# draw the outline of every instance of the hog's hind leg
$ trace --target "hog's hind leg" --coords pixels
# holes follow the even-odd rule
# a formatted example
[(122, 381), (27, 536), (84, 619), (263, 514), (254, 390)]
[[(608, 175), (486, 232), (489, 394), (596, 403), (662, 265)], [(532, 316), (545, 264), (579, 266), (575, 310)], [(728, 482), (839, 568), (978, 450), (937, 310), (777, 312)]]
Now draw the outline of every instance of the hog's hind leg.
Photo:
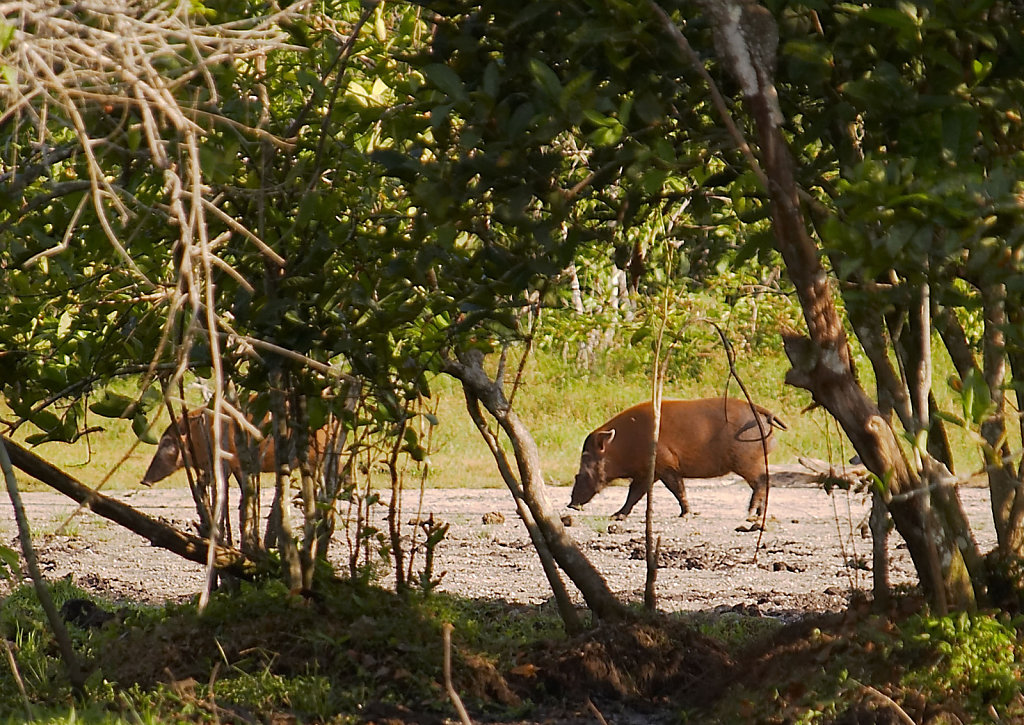
[(762, 473), (752, 479), (749, 477), (743, 476), (751, 488), (752, 492), (748, 508), (747, 521), (753, 522), (762, 520), (767, 500), (768, 478), (767, 473)]
[(665, 472), (660, 475), (660, 479), (664, 484), (673, 494), (679, 503), (680, 507), (680, 517), (686, 516), (690, 511), (686, 495), (684, 479), (679, 475), (673, 472)]

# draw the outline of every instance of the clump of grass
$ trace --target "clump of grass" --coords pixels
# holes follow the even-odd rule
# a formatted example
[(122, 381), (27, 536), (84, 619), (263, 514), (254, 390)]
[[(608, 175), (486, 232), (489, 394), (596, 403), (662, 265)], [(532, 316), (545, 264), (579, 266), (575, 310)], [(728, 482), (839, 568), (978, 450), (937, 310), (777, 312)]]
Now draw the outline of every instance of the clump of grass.
[(737, 652), (745, 648), (753, 646), (756, 642), (768, 640), (771, 636), (781, 631), (785, 625), (781, 620), (769, 617), (749, 616), (734, 612), (726, 612), (719, 614), (707, 612), (680, 613), (678, 616), (701, 634), (720, 643), (729, 651)]
[(901, 709), (916, 722), (926, 721), (939, 711), (957, 712), (964, 721), (1017, 721), (1024, 716), (1024, 701), (1020, 689), (1024, 651), (1021, 626), (1024, 619), (1011, 619), (1005, 615), (961, 613), (941, 618), (919, 613), (899, 622), (873, 616), (853, 624), (835, 621), (801, 632), (780, 630), (739, 657), (738, 669), (748, 671), (740, 689), (733, 689), (705, 719), (709, 722), (828, 723), (848, 712), (851, 722), (878, 708)]
[(1024, 618), (962, 613), (944, 617), (918, 616), (909, 620), (904, 627), (899, 646), (909, 667), (901, 679), (902, 686), (922, 693), (931, 699), (949, 699), (976, 713), (988, 712), (990, 707), (997, 712), (1016, 705), (1018, 715), (1024, 714), (1024, 703), (1021, 699), (1021, 683), (1024, 679), (1024, 648), (1020, 639)]
[(345, 703), (332, 696), (333, 689), (329, 678), (323, 675), (280, 676), (266, 668), (255, 672), (250, 672), (240, 669), (216, 680), (212, 688), (212, 693), (216, 701), (262, 712), (273, 712), (282, 708), (301, 713), (306, 717), (324, 720), (345, 707)]

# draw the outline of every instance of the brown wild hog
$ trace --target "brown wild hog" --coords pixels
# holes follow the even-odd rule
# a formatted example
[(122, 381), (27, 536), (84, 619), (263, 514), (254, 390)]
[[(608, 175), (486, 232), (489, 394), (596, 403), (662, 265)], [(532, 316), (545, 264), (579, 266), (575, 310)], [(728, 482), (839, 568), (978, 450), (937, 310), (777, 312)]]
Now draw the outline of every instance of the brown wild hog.
[[(143, 485), (150, 486), (184, 467), (183, 449), (189, 452), (189, 464), (201, 474), (211, 474), (213, 441), (210, 423), (214, 412), (205, 408), (193, 409), (166, 428), (159, 440), (157, 449), (141, 481)], [(228, 418), (222, 430), (222, 442), (230, 470), (238, 476), (242, 472), (237, 456), (235, 443), (236, 425), (235, 420)], [(270, 472), (275, 470), (274, 442), (272, 436), (267, 436), (259, 443), (259, 472)], [(310, 436), (310, 460), (317, 463), (326, 447), (328, 432), (325, 428), (317, 432), (315, 436)], [(185, 438), (185, 446), (182, 445), (181, 437)]]
[[(766, 498), (767, 479), (765, 447), (769, 453), (776, 445), (773, 428), (786, 429), (786, 425), (770, 411), (756, 405), (766, 439), (763, 447), (760, 429), (747, 401), (728, 398), (712, 398), (695, 400), (663, 400), (654, 479), (661, 480), (679, 501), (682, 516), (689, 512), (684, 483), (684, 478), (712, 478), (734, 472), (744, 478), (753, 490), (748, 510), (748, 521), (760, 518)], [(570, 508), (580, 509), (611, 481), (620, 478), (631, 479), (625, 504), (614, 515), (614, 519), (624, 519), (645, 493), (644, 486), (649, 466), (653, 424), (651, 402), (647, 401), (623, 411), (590, 433), (584, 441), (579, 468), (571, 494)]]

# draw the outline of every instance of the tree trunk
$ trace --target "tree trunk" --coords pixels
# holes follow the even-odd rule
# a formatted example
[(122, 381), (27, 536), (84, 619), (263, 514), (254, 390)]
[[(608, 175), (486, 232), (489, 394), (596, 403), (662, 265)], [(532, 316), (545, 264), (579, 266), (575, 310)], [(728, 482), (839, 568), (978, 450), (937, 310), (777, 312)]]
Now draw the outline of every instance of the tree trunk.
[(325, 450), (320, 465), (322, 481), (318, 502), (317, 539), (317, 551), (320, 558), (326, 561), (331, 541), (335, 533), (337, 504), (343, 491), (349, 482), (349, 467), (359, 446), (354, 442), (346, 463), (342, 463), (342, 456), (348, 444), (348, 430), (349, 422), (354, 420), (362, 398), (362, 384), (351, 380), (345, 390), (345, 401), (342, 411), (333, 424), (325, 446)]
[[(995, 409), (994, 415), (981, 423), (980, 432), (988, 447), (982, 450), (982, 462), (986, 467), (990, 481), (990, 488), (994, 491), (1004, 488), (1007, 484), (1003, 482), (993, 482), (993, 478), (1003, 478), (1007, 481), (1014, 481), (1016, 474), (1010, 461), (1011, 451), (1006, 437), (1005, 414), (1005, 398), (1002, 389), (1005, 368), (1001, 369), (989, 362), (984, 363), (987, 371), (983, 374), (962, 326), (952, 310), (941, 309), (935, 314), (936, 327), (960, 379), (967, 385), (973, 375), (984, 374)], [(983, 356), (992, 354), (995, 347), (990, 339), (992, 332), (986, 328), (986, 341), (983, 346)], [(995, 502), (1000, 497), (993, 493), (993, 507), (998, 508)], [(969, 426), (973, 421), (965, 421)]]
[(57, 609), (40, 569), (32, 541), (30, 527), (13, 471), (12, 462), (6, 449), (5, 439), (0, 439), (0, 467), (14, 512), (22, 550), (31, 579), (38, 598), (51, 627), (65, 666), (70, 684), (75, 695), (81, 697), (84, 693), (85, 679), (73, 647), (70, 637)]
[(600, 619), (613, 620), (623, 618), (628, 610), (612, 594), (602, 576), (586, 558), (566, 532), (560, 519), (547, 502), (539, 454), (535, 442), (526, 427), (510, 407), (505, 397), (500, 377), (495, 381), (490, 380), (483, 368), (481, 353), (474, 351), (460, 356), (458, 360), (446, 359), (442, 365), (442, 371), (459, 380), (467, 394), (480, 402), (495, 419), (511, 441), (521, 484), (522, 498), (547, 548), (558, 565), (578, 588), (591, 611)]
[(292, 408), (295, 426), (292, 431), (300, 476), (300, 486), (303, 520), (303, 533), (299, 556), (301, 568), (301, 590), (308, 592), (313, 591), (315, 564), (318, 554), (316, 481), (313, 468), (315, 462), (310, 460), (310, 427), (306, 399), (303, 393), (295, 391), (292, 397)]
[[(1024, 489), (1018, 484), (1011, 509), (1007, 529), (1007, 538), (1006, 549), (1014, 553), (1019, 557), (1024, 557)], [(1024, 379), (1024, 352), (1016, 346), (1008, 352), (1007, 357), (1010, 367), (1011, 379), (1019, 380)], [(1024, 316), (1020, 311), (1020, 305), (1011, 305), (1009, 315), (1011, 324), (1019, 326), (1024, 322)], [(1017, 405), (1017, 410), (1022, 410), (1024, 405), (1024, 393), (1018, 388), (1016, 393)], [(1016, 480), (1024, 479), (1024, 460), (1016, 470)], [(1020, 433), (1024, 441), (1024, 417), (1020, 417), (1018, 424)]]
[(710, 16), (718, 57), (738, 81), (755, 120), (771, 203), (774, 233), (788, 273), (798, 295), (808, 330), (808, 338), (787, 335), (784, 346), (793, 366), (785, 378), (788, 383), (805, 389), (838, 420), (867, 467), (887, 484), (884, 492), (896, 526), (906, 541), (927, 598), (939, 613), (951, 606), (973, 607), (974, 594), (961, 554), (929, 505), (930, 497), (920, 478), (909, 468), (891, 427), (856, 381), (842, 321), (833, 303), (828, 277), (818, 258), (818, 248), (808, 234), (793, 173), (793, 160), (781, 131), (782, 116), (773, 79), (779, 31), (770, 12), (756, 3), (733, 0), (706, 0), (701, 4)]
[(302, 566), (292, 524), (290, 486), (293, 439), (289, 434), (288, 408), (284, 393), (288, 384), (280, 361), (269, 361), (270, 405), (271, 417), (275, 448), (275, 492), (271, 519), (276, 512), (277, 518), (276, 538), (281, 559), (283, 580), (290, 589), (297, 591), (303, 587)]
[(1006, 438), (1004, 385), (1006, 381), (1006, 349), (1004, 329), (1008, 323), (1006, 311), (1006, 290), (1004, 285), (997, 285), (984, 291), (982, 297), (984, 304), (983, 374), (994, 406), (992, 413), (981, 425), (981, 432), (990, 448), (986, 462), (989, 469), (989, 483), (993, 515), (1000, 552), (1005, 555), (1020, 554), (1021, 537), (1019, 531), (1015, 534), (1011, 525), (1011, 516), (1021, 483), (1013, 473), (1012, 467), (1009, 463), (1009, 445)]
[(1020, 474), (1011, 461), (1012, 455), (1009, 443), (1004, 389), (1008, 364), (1013, 378), (1018, 369), (1024, 369), (1024, 361), (1016, 360), (1014, 354), (1006, 350), (1003, 329), (1008, 322), (1005, 312), (1005, 289), (989, 290), (982, 296), (985, 301), (985, 329), (982, 350), (984, 370), (980, 369), (962, 326), (951, 310), (942, 310), (936, 315), (937, 327), (961, 381), (968, 382), (972, 375), (983, 374), (994, 408), (990, 416), (981, 422), (980, 431), (986, 444), (983, 457), (989, 482), (993, 515), (999, 550), (1005, 556), (1024, 556), (1024, 533), (1021, 529), (1021, 518), (1014, 515), (1014, 510), (1024, 505), (1024, 497), (1020, 493)]
[[(207, 561), (208, 543), (205, 539), (182, 532), (119, 501), (108, 497), (93, 490), (9, 439), (1, 438), (13, 464), (28, 475), (68, 496), (95, 513), (116, 523), (147, 539), (154, 545), (168, 550), (188, 560), (205, 565)], [(218, 545), (215, 550), (215, 566), (218, 570), (236, 577), (251, 578), (257, 572), (258, 564), (239, 551)]]
[(405, 430), (408, 424), (408, 412), (403, 410), (403, 417), (394, 433), (394, 438), (387, 462), (390, 482), (390, 498), (388, 504), (387, 522), (392, 551), (393, 563), (396, 578), (395, 583), (396, 591), (400, 594), (407, 594), (408, 584), (405, 577), (405, 571), (404, 550), (402, 545), (401, 526), (401, 497), (402, 493), (401, 478), (398, 468), (398, 460), (404, 441)]

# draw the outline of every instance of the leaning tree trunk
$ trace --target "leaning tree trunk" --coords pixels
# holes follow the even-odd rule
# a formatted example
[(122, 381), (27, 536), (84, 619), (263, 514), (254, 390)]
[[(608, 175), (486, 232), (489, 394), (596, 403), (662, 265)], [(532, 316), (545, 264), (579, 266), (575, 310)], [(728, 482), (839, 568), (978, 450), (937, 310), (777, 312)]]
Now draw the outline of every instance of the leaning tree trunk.
[(566, 589), (553, 555), (525, 499), (525, 495), (518, 479), (513, 472), (507, 458), (501, 449), (497, 438), (486, 422), (478, 399), (469, 390), (464, 390), (468, 411), (494, 457), (503, 479), (513, 495), (517, 510), (521, 518), (541, 561), (543, 570), (551, 586), (557, 607), (566, 629), (572, 635), (582, 630), (582, 625)]
[(897, 528), (906, 541), (926, 595), (937, 610), (975, 605), (974, 591), (959, 550), (932, 510), (926, 485), (908, 465), (893, 430), (856, 380), (842, 321), (834, 305), (826, 273), (818, 257), (818, 248), (808, 234), (793, 172), (793, 160), (782, 133), (782, 116), (773, 79), (779, 32), (771, 13), (755, 2), (739, 0), (703, 0), (702, 6), (710, 17), (719, 58), (738, 81), (755, 121), (770, 196), (775, 238), (800, 301), (808, 331), (808, 337), (787, 336), (784, 346), (793, 366), (785, 378), (789, 384), (807, 389), (839, 422), (868, 468), (886, 482), (885, 498)]
[(991, 450), (987, 460), (992, 510), (1000, 553), (1004, 556), (1020, 557), (1024, 552), (1024, 538), (1019, 519), (1014, 513), (1021, 505), (1021, 480), (1012, 466), (1005, 422), (1005, 389), (1007, 381), (1007, 355), (1005, 330), (1009, 323), (1006, 300), (1006, 289), (1003, 284), (987, 288), (982, 296), (984, 307), (983, 372), (994, 407), (992, 414), (981, 426), (981, 432)]
[(49, 589), (42, 575), (32, 541), (30, 527), (15, 477), (11, 460), (8, 455), (3, 438), (0, 438), (0, 474), (5, 480), (7, 490), (14, 512), (23, 554), (39, 601), (49, 622), (63, 660), (72, 689), (76, 696), (84, 695), (85, 678), (66, 627), (57, 610)]
[(613, 595), (604, 579), (588, 560), (565, 530), (560, 518), (547, 502), (539, 453), (535, 442), (526, 427), (512, 409), (505, 396), (500, 373), (497, 380), (492, 381), (483, 369), (481, 353), (474, 351), (443, 362), (442, 371), (461, 381), (469, 402), (478, 401), (494, 418), (511, 442), (519, 475), (517, 490), (512, 493), (526, 505), (529, 515), (523, 521), (543, 539), (543, 546), (537, 547), (554, 590), (558, 591), (559, 583), (551, 579), (551, 573), (544, 559), (547, 552), (578, 588), (591, 611), (600, 619), (613, 620), (622, 618), (627, 611), (623, 604)]
[[(1024, 557), (1024, 487), (1018, 485), (1015, 492), (1010, 510), (1007, 526), (1008, 536), (1007, 549), (1014, 552), (1019, 556)], [(1007, 357), (1010, 367), (1010, 377), (1017, 380), (1024, 379), (1024, 353), (1019, 346), (1015, 346), (1007, 352)], [(1011, 323), (1020, 326), (1024, 321), (1024, 317), (1021, 313), (1019, 304), (1011, 305), (1009, 315)], [(1024, 393), (1018, 389), (1016, 393), (1017, 410), (1024, 409)], [(1017, 469), (1017, 480), (1024, 480), (1024, 460)], [(1018, 423), (1020, 434), (1024, 440), (1024, 417), (1020, 417)]]
[(275, 450), (275, 492), (270, 526), (276, 523), (276, 539), (281, 559), (282, 578), (288, 587), (295, 591), (301, 590), (303, 585), (303, 566), (293, 529), (291, 514), (290, 480), (291, 476), (291, 464), (294, 441), (289, 430), (289, 411), (284, 392), (289, 384), (281, 360), (273, 360), (269, 364), (268, 380), (271, 386), (270, 407)]
[[(120, 501), (97, 492), (6, 437), (0, 437), (14, 466), (35, 479), (68, 496), (93, 512), (149, 540), (153, 545), (167, 550), (191, 561), (202, 564), (207, 564), (210, 541), (178, 530), (166, 523), (138, 511)], [(241, 552), (215, 543), (213, 560), (217, 570), (239, 578), (251, 579), (262, 571), (267, 571), (266, 562), (254, 561)]]
[(983, 453), (990, 488), (993, 516), (999, 550), (1002, 556), (1019, 557), (1024, 555), (1024, 533), (1020, 525), (1020, 518), (1014, 516), (1014, 510), (1024, 503), (1020, 485), (1020, 474), (1012, 462), (1012, 453), (1008, 439), (1005, 388), (1007, 376), (1014, 378), (1024, 366), (1014, 353), (1006, 350), (1003, 328), (1010, 321), (1005, 314), (1004, 290), (989, 290), (983, 297), (985, 304), (985, 329), (982, 351), (983, 362), (980, 367), (962, 326), (952, 310), (940, 309), (936, 316), (937, 328), (961, 381), (968, 381), (972, 375), (983, 375), (993, 406), (991, 413), (980, 425), (980, 433), (986, 444)]

